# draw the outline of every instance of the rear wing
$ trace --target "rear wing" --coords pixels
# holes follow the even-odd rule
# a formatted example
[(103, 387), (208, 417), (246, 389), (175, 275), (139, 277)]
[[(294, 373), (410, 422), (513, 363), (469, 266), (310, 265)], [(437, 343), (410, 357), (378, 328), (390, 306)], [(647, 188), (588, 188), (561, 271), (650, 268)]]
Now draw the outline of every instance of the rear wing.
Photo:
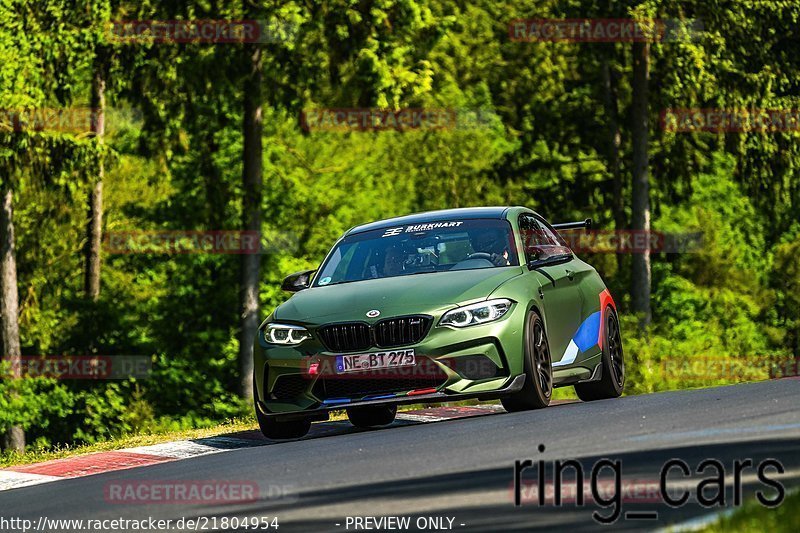
[(552, 227), (557, 230), (569, 230), (585, 228), (588, 232), (592, 226), (592, 218), (588, 218), (582, 221), (562, 223), (556, 224), (552, 224)]

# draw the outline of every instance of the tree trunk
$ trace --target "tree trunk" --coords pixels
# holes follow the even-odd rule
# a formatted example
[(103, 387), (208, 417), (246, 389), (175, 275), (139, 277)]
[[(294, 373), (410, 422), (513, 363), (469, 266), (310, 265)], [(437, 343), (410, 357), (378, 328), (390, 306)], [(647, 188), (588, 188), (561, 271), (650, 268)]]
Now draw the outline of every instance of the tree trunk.
[[(620, 168), (620, 157), (621, 137), (619, 122), (617, 80), (612, 68), (612, 62), (614, 58), (613, 48), (611, 53), (603, 59), (602, 69), (603, 87), (603, 98), (604, 108), (607, 120), (608, 142), (608, 165), (612, 178), (612, 211), (617, 232), (624, 230), (627, 226), (624, 209), (623, 196), (623, 180)], [(619, 251), (616, 255), (618, 271), (622, 270), (624, 254)]]
[[(261, 48), (257, 43), (246, 47), (249, 64), (249, 72), (244, 81), (244, 106), (243, 129), (244, 142), (243, 159), (243, 229), (260, 233), (261, 227), (262, 171), (263, 162), (262, 141), (262, 102), (261, 98), (262, 66)], [(252, 382), (253, 366), (253, 345), (256, 338), (259, 318), (260, 253), (243, 253), (242, 258), (241, 296), (240, 317), (241, 323), (239, 349), (240, 393), (243, 398), (250, 398), (253, 394)]]
[[(632, 188), (632, 229), (649, 236), (650, 226), (649, 172), (648, 147), (649, 138), (648, 119), (649, 50), (649, 43), (635, 42), (633, 46), (632, 127), (632, 152), (633, 165)], [(651, 321), (651, 309), (650, 305), (651, 281), (650, 251), (649, 246), (641, 253), (637, 252), (632, 255), (632, 280), (631, 291), (633, 311), (639, 314), (641, 326), (647, 326)]]
[[(103, 201), (102, 197), (103, 189), (104, 166), (102, 156), (98, 163), (96, 181), (90, 196), (88, 208), (87, 239), (85, 250), (85, 271), (84, 290), (86, 297), (95, 302), (99, 297), (100, 291), (100, 254), (102, 235)], [(105, 61), (103, 52), (99, 51), (95, 58), (91, 91), (92, 131), (98, 144), (103, 144), (104, 128), (105, 96)]]
[[(2, 190), (2, 212), (0, 212), (0, 279), (2, 283), (2, 300), (0, 304), (3, 350), (3, 361), (10, 363), (12, 367), (12, 378), (19, 378), (21, 374), (20, 360), (21, 355), (18, 320), (18, 293), (13, 220), (13, 194), (9, 185), (5, 184)], [(11, 449), (23, 453), (25, 446), (25, 434), (21, 427), (15, 426), (7, 429), (3, 437), (3, 449)]]

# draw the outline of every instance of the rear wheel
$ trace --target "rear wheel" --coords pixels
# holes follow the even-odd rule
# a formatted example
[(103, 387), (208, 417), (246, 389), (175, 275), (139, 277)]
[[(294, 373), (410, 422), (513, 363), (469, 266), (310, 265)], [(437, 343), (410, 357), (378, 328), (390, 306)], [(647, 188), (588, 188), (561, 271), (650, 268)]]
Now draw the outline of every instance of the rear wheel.
[(257, 392), (254, 375), (254, 384), (253, 388), (254, 394), (254, 405), (256, 416), (261, 432), (266, 438), (275, 440), (286, 439), (294, 439), (302, 437), (306, 435), (310, 429), (311, 421), (307, 419), (284, 421), (278, 421), (273, 417), (268, 417), (262, 413), (257, 404)]
[(397, 409), (397, 405), (389, 405), (387, 406), (379, 406), (357, 407), (346, 409), (347, 414), (350, 421), (354, 426), (361, 428), (366, 428), (378, 426), (384, 426), (390, 424), (395, 420)]
[(618, 318), (612, 307), (608, 306), (605, 311), (604, 336), (604, 342), (602, 358), (602, 378), (598, 381), (574, 385), (575, 390), (579, 398), (583, 401), (592, 401), (619, 397), (622, 393), (625, 381), (625, 364)]
[(526, 377), (523, 389), (501, 400), (502, 404), (506, 411), (511, 412), (543, 408), (549, 405), (553, 389), (553, 378), (551, 357), (547, 337), (542, 319), (535, 311), (530, 311), (525, 327), (524, 340), (524, 368)]

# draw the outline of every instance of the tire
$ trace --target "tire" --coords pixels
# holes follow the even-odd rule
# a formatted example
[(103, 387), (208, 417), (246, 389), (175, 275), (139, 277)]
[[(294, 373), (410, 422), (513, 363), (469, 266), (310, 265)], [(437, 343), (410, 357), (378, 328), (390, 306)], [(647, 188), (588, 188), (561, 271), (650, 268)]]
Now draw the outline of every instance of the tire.
[(395, 420), (397, 409), (397, 405), (388, 405), (384, 406), (377, 406), (359, 407), (346, 409), (347, 414), (350, 421), (355, 427), (366, 428), (389, 425)]
[(282, 421), (278, 421), (274, 418), (265, 416), (260, 410), (257, 404), (257, 392), (254, 375), (254, 404), (255, 412), (261, 433), (267, 438), (272, 440), (295, 439), (305, 436), (310, 431), (311, 421), (307, 419), (302, 420)]
[(523, 389), (501, 400), (503, 407), (509, 412), (513, 412), (543, 408), (549, 405), (553, 390), (553, 379), (552, 362), (546, 333), (543, 321), (537, 312), (531, 310), (526, 320), (524, 335), (524, 368), (526, 377)]
[(608, 306), (605, 311), (603, 355), (602, 353), (602, 376), (600, 380), (593, 382), (578, 384), (574, 386), (577, 395), (583, 401), (591, 401), (621, 397), (625, 382), (625, 363), (618, 318), (612, 307)]

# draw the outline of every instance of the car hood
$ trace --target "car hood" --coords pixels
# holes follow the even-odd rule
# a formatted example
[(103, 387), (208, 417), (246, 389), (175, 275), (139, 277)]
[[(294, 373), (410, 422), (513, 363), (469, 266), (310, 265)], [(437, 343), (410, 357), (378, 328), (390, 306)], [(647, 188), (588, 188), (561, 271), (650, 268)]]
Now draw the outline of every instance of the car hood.
[(397, 315), (421, 313), (433, 313), (465, 303), (485, 299), (500, 285), (522, 273), (521, 267), (506, 267), (429, 273), (359, 281), (306, 289), (297, 293), (274, 311), (273, 319), (315, 324), (332, 321), (366, 320), (366, 312), (375, 309), (381, 312), (375, 320)]

